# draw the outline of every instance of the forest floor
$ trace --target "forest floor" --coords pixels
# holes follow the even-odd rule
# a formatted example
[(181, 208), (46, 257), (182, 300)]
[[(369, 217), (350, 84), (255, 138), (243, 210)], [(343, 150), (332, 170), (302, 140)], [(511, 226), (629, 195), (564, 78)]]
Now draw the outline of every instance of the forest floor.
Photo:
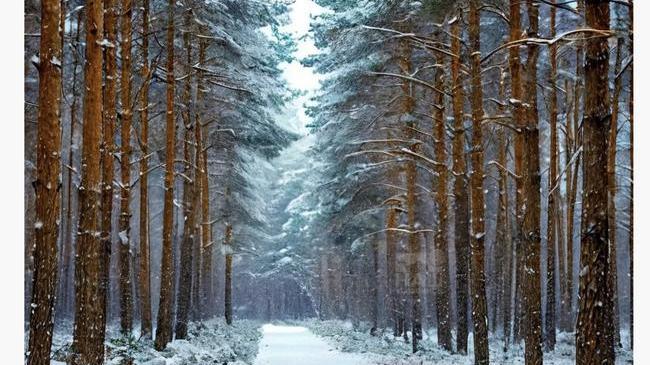
[[(128, 359), (132, 359), (135, 365), (173, 365), (196, 364), (216, 364), (243, 365), (251, 364), (257, 354), (258, 344), (262, 334), (259, 330), (261, 324), (255, 321), (243, 320), (236, 320), (232, 326), (228, 326), (223, 319), (211, 319), (200, 324), (190, 323), (187, 340), (173, 340), (164, 351), (156, 351), (151, 340), (138, 339), (139, 329), (134, 329), (134, 336), (132, 340), (127, 340), (119, 334), (118, 326), (109, 326), (107, 330), (106, 351), (106, 365), (118, 365), (128, 363)], [(68, 323), (61, 323), (55, 331), (52, 349), (52, 365), (69, 363), (70, 353), (70, 347), (72, 343), (72, 325)]]
[[(317, 335), (321, 337), (337, 350), (342, 352), (364, 354), (367, 363), (379, 365), (466, 365), (474, 364), (474, 358), (471, 352), (473, 341), (471, 333), (468, 346), (470, 354), (465, 356), (458, 354), (452, 354), (438, 347), (436, 340), (436, 329), (425, 331), (424, 338), (420, 343), (420, 349), (417, 355), (411, 354), (411, 344), (405, 342), (403, 338), (395, 338), (391, 333), (385, 332), (379, 336), (370, 336), (368, 327), (361, 324), (355, 328), (350, 322), (333, 320), (322, 321), (316, 320), (307, 320), (293, 323), (308, 328)], [(575, 344), (573, 334), (559, 333), (555, 351), (544, 353), (544, 363), (554, 365), (575, 365)], [(501, 338), (496, 338), (490, 341), (490, 361), (494, 364), (524, 364), (524, 352), (523, 345), (511, 346), (507, 352), (503, 352), (503, 342)], [(623, 349), (617, 350), (616, 365), (632, 364), (632, 353), (629, 349), (629, 335), (625, 330), (622, 334)]]
[[(435, 329), (425, 331), (418, 355), (411, 354), (411, 344), (385, 331), (379, 336), (370, 336), (368, 324), (360, 323), (355, 327), (348, 321), (331, 320), (323, 321), (315, 319), (296, 321), (278, 322), (262, 325), (259, 321), (237, 320), (229, 327), (223, 319), (212, 319), (201, 324), (191, 323), (187, 339), (172, 341), (164, 351), (155, 351), (151, 340), (138, 339), (136, 329), (132, 340), (126, 340), (120, 335), (117, 326), (109, 326), (107, 330), (106, 353), (106, 365), (117, 365), (128, 363), (128, 359), (133, 360), (133, 364), (142, 365), (224, 364), (235, 365), (321, 365), (326, 364), (349, 365), (473, 365), (472, 346), (473, 342), (471, 333), (469, 339), (470, 355), (452, 354), (437, 347)], [(70, 362), (72, 337), (72, 325), (68, 323), (57, 324), (52, 349), (52, 364), (62, 365)], [(552, 365), (574, 365), (575, 343), (573, 334), (559, 333), (555, 352), (544, 352), (544, 363)], [(499, 338), (492, 338), (490, 342), (490, 359), (492, 364), (524, 364), (523, 345), (511, 346), (508, 352), (503, 352), (503, 341)], [(616, 365), (632, 364), (632, 353), (629, 349), (629, 332), (622, 331), (623, 348), (617, 351)]]

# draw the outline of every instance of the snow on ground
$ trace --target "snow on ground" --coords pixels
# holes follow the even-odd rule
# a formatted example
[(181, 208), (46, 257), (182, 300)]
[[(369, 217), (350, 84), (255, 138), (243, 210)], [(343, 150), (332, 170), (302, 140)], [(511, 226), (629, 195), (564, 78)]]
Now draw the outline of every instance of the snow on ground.
[[(211, 319), (200, 324), (196, 323), (190, 323), (187, 340), (173, 340), (164, 351), (156, 351), (151, 340), (127, 340), (119, 335), (118, 329), (114, 326), (110, 326), (107, 332), (106, 351), (106, 365), (116, 365), (124, 363), (125, 359), (131, 358), (136, 365), (175, 365), (198, 364), (217, 364), (242, 365), (251, 364), (257, 353), (258, 345), (261, 335), (258, 322), (246, 320), (235, 321), (232, 326), (228, 326), (223, 319)], [(64, 364), (69, 359), (72, 329), (70, 325), (65, 325), (61, 330), (55, 333), (52, 349), (52, 364)]]
[(366, 357), (359, 354), (346, 353), (335, 350), (322, 339), (315, 335), (305, 327), (266, 324), (262, 327), (263, 337), (259, 346), (259, 353), (254, 365), (322, 365), (328, 364), (345, 365), (358, 365), (373, 364)]
[[(450, 354), (437, 346), (435, 329), (424, 334), (424, 338), (420, 343), (421, 350), (415, 356), (411, 354), (411, 344), (404, 342), (403, 338), (395, 338), (390, 331), (385, 331), (382, 335), (374, 337), (369, 334), (369, 325), (360, 324), (356, 330), (350, 322), (333, 320), (319, 321), (314, 319), (295, 323), (308, 328), (316, 334), (322, 337), (331, 345), (338, 350), (351, 353), (364, 353), (371, 364), (412, 365), (467, 365), (475, 363), (472, 352), (473, 341), (470, 333), (469, 342), (470, 355)], [(544, 363), (552, 365), (575, 365), (575, 344), (573, 334), (559, 333), (557, 339), (556, 351), (544, 354)], [(490, 359), (493, 364), (524, 364), (524, 352), (523, 345), (511, 346), (508, 352), (503, 352), (503, 340), (494, 338), (490, 342)], [(629, 336), (624, 331), (622, 337), (624, 349), (618, 350), (616, 364), (632, 364), (632, 354), (629, 348)]]

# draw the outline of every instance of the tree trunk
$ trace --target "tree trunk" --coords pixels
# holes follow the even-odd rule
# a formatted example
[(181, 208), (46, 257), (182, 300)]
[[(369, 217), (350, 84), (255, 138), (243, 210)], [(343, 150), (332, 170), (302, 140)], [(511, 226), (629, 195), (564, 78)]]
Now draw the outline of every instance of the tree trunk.
[(103, 253), (100, 269), (101, 273), (100, 293), (100, 304), (105, 328), (108, 317), (108, 292), (110, 288), (110, 263), (112, 247), (112, 238), (113, 186), (114, 175), (115, 129), (117, 118), (117, 63), (116, 59), (117, 29), (117, 18), (119, 10), (115, 0), (107, 0), (104, 4), (104, 38), (114, 46), (104, 48), (104, 69), (105, 73), (103, 103), (102, 147), (100, 159), (102, 177), (101, 210), (100, 214), (102, 235), (100, 241)]
[[(519, 342), (523, 331), (522, 300), (522, 282), (523, 264), (522, 239), (523, 211), (523, 178), (516, 179), (515, 235), (513, 264), (515, 271), (513, 284), (515, 293), (513, 312), (514, 310), (513, 338), (515, 342)], [(508, 58), (511, 81), (511, 98), (514, 102), (512, 111), (515, 126), (521, 128), (525, 123), (525, 110), (523, 106), (523, 91), (521, 75), (522, 69), (519, 46), (509, 48)], [(509, 42), (518, 41), (521, 37), (521, 14), (520, 1), (510, 0), (510, 19)], [(515, 176), (523, 176), (523, 137), (520, 132), (514, 135), (514, 157)]]
[(379, 260), (379, 243), (377, 239), (373, 239), (371, 247), (372, 255), (372, 279), (370, 285), (371, 326), (370, 333), (373, 337), (377, 335), (378, 328), (379, 306), (378, 289), (380, 285)]
[(467, 354), (468, 328), (468, 300), (469, 288), (468, 284), (469, 266), (469, 198), (467, 192), (467, 177), (465, 155), (465, 135), (463, 113), (464, 98), (463, 87), (460, 72), (460, 34), (460, 19), (451, 24), (452, 37), (451, 42), (451, 53), (453, 54), (451, 68), (453, 88), (452, 94), (454, 123), (453, 146), (454, 203), (454, 218), (456, 262), (457, 318), (457, 339), (456, 350), (462, 354)]
[(140, 259), (139, 284), (141, 311), (141, 337), (150, 338), (152, 330), (151, 295), (150, 283), (149, 224), (148, 189), (149, 150), (148, 141), (148, 118), (149, 88), (151, 75), (148, 56), (149, 52), (149, 41), (148, 37), (149, 27), (149, 0), (143, 0), (142, 33), (142, 45), (141, 49), (143, 61), (143, 65), (141, 71), (143, 82), (140, 98), (140, 117), (142, 157), (140, 163), (140, 215), (139, 219)]
[[(616, 174), (616, 157), (618, 129), (619, 101), (622, 88), (622, 78), (618, 77), (615, 81), (615, 85), (612, 100), (612, 110), (608, 146), (607, 175), (608, 173), (608, 215), (609, 227), (610, 265), (609, 285), (612, 314), (612, 329), (613, 341), (616, 346), (621, 347), (621, 342), (619, 328), (619, 308), (618, 303), (617, 246), (616, 233), (617, 235), (616, 202), (617, 183)], [(614, 75), (620, 74), (622, 59), (622, 48), (624, 44), (623, 38), (618, 38), (616, 56)]]
[[(437, 335), (439, 346), (448, 351), (452, 351), (452, 345), (450, 315), (450, 294), (448, 246), (448, 237), (447, 233), (448, 221), (448, 207), (447, 194), (448, 178), (446, 144), (446, 127), (444, 111), (444, 92), (437, 92), (435, 103), (433, 132), (434, 138), (435, 160), (439, 163), (436, 168), (438, 176), (437, 181), (432, 187), (435, 191), (435, 202), (437, 206), (438, 218), (436, 225), (435, 241), (436, 277), (437, 286), (436, 291)], [(438, 71), (435, 84), (439, 90), (444, 91), (443, 71)], [(444, 58), (437, 62), (444, 65)]]
[(102, 306), (97, 304), (103, 302), (105, 293), (102, 289), (102, 266), (106, 261), (106, 252), (100, 240), (99, 211), (102, 182), (100, 171), (100, 160), (102, 109), (102, 49), (100, 44), (104, 34), (104, 9), (102, 0), (88, 0), (85, 5), (86, 15), (86, 59), (84, 71), (83, 131), (81, 185), (79, 193), (80, 214), (79, 237), (76, 255), (75, 277), (76, 297), (76, 309), (73, 346), (75, 354), (72, 361), (74, 365), (102, 364), (104, 357), (104, 345), (105, 319)]
[(122, 0), (121, 15), (121, 59), (122, 63), (121, 78), (121, 148), (120, 161), (121, 183), (119, 232), (120, 240), (119, 258), (120, 312), (120, 323), (122, 334), (129, 336), (132, 328), (133, 300), (131, 274), (130, 209), (130, 182), (131, 148), (130, 141), (132, 118), (131, 82), (132, 74), (131, 52), (132, 44), (132, 12), (133, 8), (131, 0)]
[[(540, 213), (541, 209), (540, 198), (541, 181), (539, 155), (539, 134), (537, 100), (537, 64), (539, 53), (539, 45), (527, 45), (527, 85), (526, 89), (527, 117), (526, 126), (523, 130), (523, 140), (525, 148), (524, 161), (525, 168), (523, 178), (525, 190), (523, 230), (524, 258), (524, 287), (525, 321), (526, 325), (525, 336), (525, 356), (526, 364), (542, 364), (542, 320), (541, 297), (540, 250)], [(532, 0), (527, 0), (527, 6), (529, 22), (528, 38), (538, 38), (538, 7), (534, 5)]]
[[(547, 297), (545, 323), (545, 349), (548, 351), (554, 351), (556, 342), (556, 320), (555, 309), (556, 305), (555, 284), (555, 249), (558, 244), (558, 235), (556, 222), (557, 200), (559, 189), (554, 189), (558, 179), (558, 155), (557, 118), (558, 120), (556, 77), (557, 73), (557, 45), (551, 44), (549, 51), (550, 70), (549, 83), (549, 102), (550, 158), (549, 164), (548, 187), (547, 226), (547, 258), (546, 293)], [(550, 37), (554, 38), (556, 34), (556, 9), (552, 6), (550, 9)]]
[(194, 206), (195, 214), (194, 246), (193, 251), (194, 258), (193, 263), (194, 267), (192, 303), (192, 318), (198, 321), (201, 317), (201, 254), (203, 242), (202, 239), (202, 232), (208, 230), (210, 226), (203, 225), (202, 222), (207, 222), (209, 217), (203, 218), (202, 213), (203, 176), (208, 172), (204, 170), (203, 157), (203, 136), (202, 138), (203, 127), (201, 124), (201, 107), (203, 100), (204, 89), (203, 77), (204, 73), (202, 68), (205, 61), (205, 50), (207, 46), (205, 38), (199, 38), (199, 70), (197, 70), (196, 97), (195, 120), (195, 138), (196, 146), (194, 159), (196, 166), (194, 195), (196, 195), (195, 199), (196, 205)]
[(224, 241), (225, 251), (226, 251), (225, 258), (225, 284), (224, 299), (225, 317), (227, 325), (231, 325), (233, 320), (232, 315), (232, 258), (233, 254), (232, 249), (232, 237), (233, 231), (232, 225), (228, 222), (226, 222)]
[[(630, 89), (630, 94), (628, 100), (629, 126), (629, 148), (630, 170), (629, 226), (628, 240), (630, 264), (629, 273), (630, 285), (628, 301), (629, 305), (630, 348), (634, 349), (634, 302), (633, 298), (634, 288), (634, 226), (634, 81), (633, 62), (629, 65)], [(633, 24), (633, 8), (632, 0), (630, 0), (629, 14), (629, 54), (634, 55)]]
[[(500, 307), (503, 323), (504, 352), (506, 352), (509, 346), (511, 325), (511, 299), (513, 267), (512, 263), (513, 251), (508, 213), (509, 212), (508, 189), (508, 177), (507, 172), (500, 168), (499, 171), (499, 203), (497, 221), (497, 244), (501, 245), (503, 257), (501, 261), (501, 274)], [(507, 167), (507, 139), (505, 130), (502, 126), (498, 132), (499, 143), (498, 162), (503, 168)]]
[[(583, 202), (590, 202), (583, 205), (584, 230), (581, 235), (580, 279), (579, 292), (579, 308), (576, 333), (576, 364), (590, 364), (599, 363), (614, 364), (615, 358), (611, 322), (611, 305), (608, 281), (609, 269), (609, 249), (607, 244), (609, 224), (607, 215), (608, 185), (601, 180), (607, 173), (607, 137), (611, 118), (608, 80), (609, 58), (609, 49), (606, 37), (591, 37), (586, 42), (586, 51), (584, 67), (585, 77), (585, 104), (583, 124), (584, 142)], [(587, 0), (586, 5), (586, 22), (588, 27), (599, 30), (609, 30), (609, 2), (604, 0)]]
[(74, 187), (72, 173), (75, 165), (74, 160), (74, 142), (76, 126), (78, 122), (77, 117), (79, 101), (79, 95), (77, 83), (77, 70), (80, 62), (78, 49), (80, 45), (80, 34), (83, 11), (77, 13), (76, 27), (73, 46), (72, 87), (73, 98), (70, 108), (70, 127), (68, 141), (68, 167), (66, 173), (66, 179), (65, 220), (63, 220), (63, 242), (61, 255), (62, 259), (61, 275), (58, 298), (60, 298), (62, 314), (66, 317), (73, 316), (73, 300), (74, 293), (72, 281), (72, 275), (73, 264), (72, 260), (73, 252), (73, 242), (74, 238), (73, 231), (74, 224), (73, 213), (75, 206), (73, 203), (73, 189), (76, 193), (76, 187)]
[(183, 41), (186, 51), (185, 70), (186, 76), (184, 81), (182, 117), (185, 129), (185, 134), (183, 143), (184, 157), (185, 162), (184, 171), (185, 178), (183, 186), (184, 223), (180, 257), (181, 255), (178, 301), (177, 308), (176, 338), (183, 339), (187, 337), (187, 331), (190, 308), (192, 281), (194, 234), (195, 228), (194, 224), (195, 212), (194, 206), (196, 177), (200, 175), (191, 166), (197, 161), (192, 161), (194, 154), (190, 147), (196, 143), (191, 139), (195, 135), (193, 130), (197, 125), (192, 125), (190, 107), (191, 103), (192, 63), (192, 47), (190, 41), (190, 28), (191, 14), (187, 9), (184, 13), (184, 24)]
[[(201, 277), (203, 294), (202, 301), (202, 318), (206, 318), (214, 314), (213, 306), (214, 296), (213, 297), (212, 256), (213, 245), (212, 238), (212, 224), (210, 220), (210, 204), (207, 153), (207, 149), (204, 147), (201, 153), (201, 180), (200, 184), (201, 192), (201, 214), (203, 222), (202, 225), (202, 236), (201, 240), (202, 244), (202, 264)], [(202, 143), (205, 147), (210, 136), (206, 125), (202, 137)], [(202, 92), (197, 97), (198, 101), (203, 94)], [(196, 124), (200, 127), (200, 122)]]
[(49, 364), (54, 322), (54, 310), (56, 299), (57, 273), (57, 238), (59, 227), (58, 221), (60, 216), (60, 149), (61, 141), (60, 120), (62, 81), (62, 40), (61, 33), (57, 31), (61, 26), (61, 4), (59, 0), (42, 0), (41, 5), (41, 37), (38, 69), (39, 75), (39, 98), (37, 140), (37, 179), (33, 184), (35, 191), (36, 220), (34, 225), (35, 233), (34, 267), (30, 323), (30, 334), (28, 348), (28, 365)]
[(471, 77), (472, 93), (471, 97), (472, 113), (472, 148), (471, 152), (472, 170), (470, 174), (471, 184), (471, 237), (470, 241), (471, 255), (471, 285), (473, 322), (474, 328), (474, 343), (475, 365), (489, 364), (488, 330), (484, 264), (485, 254), (485, 248), (484, 193), (483, 189), (484, 165), (482, 127), (484, 114), (483, 105), (483, 94), (481, 77), (480, 50), (480, 27), (479, 0), (469, 0), (469, 27), (471, 58)]
[(168, 0), (168, 21), (166, 45), (167, 49), (167, 63), (166, 67), (167, 85), (166, 100), (167, 104), (166, 123), (166, 165), (164, 185), (165, 189), (164, 197), (162, 257), (161, 272), (160, 299), (154, 348), (159, 351), (163, 350), (172, 338), (172, 300), (173, 294), (172, 287), (174, 275), (173, 270), (173, 244), (172, 240), (173, 220), (174, 171), (175, 141), (174, 92), (175, 81), (174, 72), (174, 12), (175, 0)]

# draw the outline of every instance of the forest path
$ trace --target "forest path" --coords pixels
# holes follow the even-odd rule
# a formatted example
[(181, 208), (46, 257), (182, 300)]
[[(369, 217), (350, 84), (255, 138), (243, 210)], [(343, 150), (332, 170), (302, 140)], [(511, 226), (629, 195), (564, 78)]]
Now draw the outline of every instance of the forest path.
[(349, 365), (368, 365), (372, 363), (369, 360), (358, 354), (343, 353), (335, 349), (329, 345), (323, 340), (304, 327), (292, 326), (276, 326), (271, 324), (267, 324), (262, 327), (263, 337), (259, 345), (259, 353), (253, 365), (319, 365), (326, 364)]

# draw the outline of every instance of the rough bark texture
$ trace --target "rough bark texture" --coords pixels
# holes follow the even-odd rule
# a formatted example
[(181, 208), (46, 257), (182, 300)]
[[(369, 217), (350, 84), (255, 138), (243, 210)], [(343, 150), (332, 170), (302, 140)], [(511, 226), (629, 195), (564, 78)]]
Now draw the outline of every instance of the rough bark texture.
[[(608, 193), (608, 184), (602, 182), (607, 173), (607, 140), (611, 116), (608, 81), (609, 59), (609, 49), (606, 37), (591, 37), (586, 42), (586, 50), (584, 67), (585, 75), (585, 95), (583, 125), (584, 140), (583, 203), (582, 217), (584, 230), (581, 234), (581, 242), (579, 299), (579, 309), (576, 330), (576, 364), (614, 364), (615, 357), (611, 332), (611, 314), (608, 279), (609, 272), (608, 221), (607, 211)], [(609, 30), (609, 2), (604, 0), (587, 0), (585, 9), (587, 26), (598, 30)]]
[[(210, 315), (214, 314), (213, 306), (214, 302), (212, 274), (212, 252), (213, 248), (212, 235), (212, 223), (210, 219), (210, 205), (209, 186), (207, 158), (207, 149), (204, 147), (201, 153), (201, 179), (200, 183), (201, 193), (201, 215), (203, 220), (201, 233), (202, 255), (201, 283), (202, 293), (202, 318), (206, 318)], [(207, 125), (203, 131), (203, 146), (207, 146), (207, 142), (209, 137)]]
[(457, 339), (456, 350), (462, 354), (467, 354), (468, 328), (468, 302), (469, 288), (468, 284), (469, 266), (469, 199), (467, 191), (467, 179), (465, 155), (465, 134), (463, 114), (464, 96), (463, 87), (460, 72), (460, 18), (451, 25), (452, 39), (451, 53), (453, 54), (451, 68), (453, 89), (452, 96), (454, 124), (453, 147), (454, 200), (454, 218), (456, 262), (457, 302)]
[(471, 186), (471, 235), (470, 239), (471, 257), (471, 267), (470, 271), (472, 302), (472, 310), (474, 330), (474, 352), (476, 365), (489, 364), (488, 330), (484, 264), (485, 256), (485, 246), (484, 193), (483, 188), (484, 166), (482, 126), (484, 114), (483, 105), (483, 93), (481, 80), (480, 47), (480, 35), (479, 30), (480, 20), (478, 0), (469, 0), (469, 32), (471, 56), (471, 84), (472, 90), (471, 94), (472, 116), (472, 148), (471, 152), (472, 170), (470, 174)]
[[(523, 262), (522, 241), (523, 209), (523, 179), (519, 178), (516, 181), (515, 232), (513, 265), (515, 269), (513, 286), (515, 287), (513, 336), (515, 342), (519, 342), (523, 331), (521, 327), (524, 325), (522, 311), (522, 282)], [(523, 93), (521, 73), (522, 69), (519, 47), (509, 47), (508, 59), (511, 82), (511, 97), (514, 101), (512, 113), (514, 118), (514, 125), (520, 129), (525, 123), (525, 112), (522, 101)], [(511, 0), (510, 5), (510, 18), (509, 41), (515, 41), (521, 39), (521, 1)], [(514, 135), (514, 159), (515, 175), (523, 176), (523, 137), (520, 132)]]
[(61, 25), (61, 4), (59, 0), (43, 0), (41, 4), (41, 37), (38, 69), (39, 73), (39, 101), (37, 135), (37, 180), (33, 183), (35, 190), (35, 205), (36, 211), (34, 251), (34, 266), (31, 313), (29, 330), (30, 334), (28, 348), (28, 365), (49, 364), (50, 353), (54, 321), (54, 308), (56, 301), (57, 271), (57, 243), (60, 197), (60, 156), (61, 134), (60, 128), (62, 77), (61, 61), (62, 57), (62, 36), (58, 30)]
[[(420, 237), (416, 230), (416, 215), (417, 207), (416, 195), (417, 169), (415, 157), (411, 157), (406, 163), (405, 171), (406, 175), (406, 201), (408, 233), (408, 289), (410, 293), (411, 306), (412, 351), (417, 353), (418, 347), (418, 333), (421, 329), (421, 312), (419, 275)], [(415, 105), (411, 82), (403, 81), (401, 88), (403, 96), (400, 113), (402, 122), (405, 127), (405, 135), (409, 141), (414, 138), (413, 131), (415, 127), (414, 115)], [(399, 57), (399, 67), (402, 75), (408, 75), (412, 73), (411, 50), (408, 42), (403, 40), (400, 44)], [(412, 153), (418, 153), (420, 148), (419, 142), (412, 142), (408, 147)]]
[[(525, 356), (526, 364), (542, 364), (542, 326), (540, 252), (541, 243), (540, 224), (540, 197), (541, 181), (539, 155), (539, 121), (537, 101), (537, 64), (539, 53), (539, 45), (527, 45), (527, 62), (526, 67), (527, 73), (526, 102), (528, 106), (526, 112), (526, 125), (523, 130), (524, 156), (524, 170), (523, 181), (525, 189), (523, 232), (524, 273), (523, 277), (525, 313)], [(527, 37), (531, 38), (538, 37), (538, 7), (531, 0), (527, 0), (527, 5), (529, 24)]]
[(175, 140), (174, 89), (175, 84), (174, 71), (174, 0), (169, 0), (168, 7), (167, 43), (167, 63), (166, 67), (167, 85), (166, 100), (167, 104), (166, 121), (166, 166), (164, 184), (165, 190), (164, 195), (163, 228), (163, 246), (161, 271), (160, 301), (157, 319), (157, 325), (154, 346), (158, 351), (163, 350), (172, 338), (172, 325), (173, 269), (173, 244), (172, 240), (173, 220), (174, 159), (175, 151)]
[(184, 81), (182, 115), (184, 126), (184, 139), (183, 143), (184, 159), (184, 172), (185, 178), (183, 186), (183, 197), (184, 215), (183, 236), (181, 246), (181, 256), (176, 325), (175, 332), (177, 338), (183, 339), (187, 337), (187, 328), (189, 316), (191, 295), (193, 258), (195, 209), (194, 204), (195, 195), (194, 191), (197, 174), (193, 172), (194, 154), (191, 146), (195, 145), (193, 128), (198, 127), (191, 122), (191, 107), (192, 59), (192, 47), (190, 43), (190, 34), (189, 30), (191, 15), (189, 11), (184, 12), (184, 24), (183, 41), (186, 52), (185, 67), (186, 77)]
[[(612, 99), (612, 110), (610, 127), (608, 145), (608, 158), (607, 163), (608, 185), (609, 192), (608, 197), (608, 219), (611, 224), (609, 224), (609, 235), (608, 239), (610, 248), (610, 274), (608, 278), (610, 292), (609, 297), (611, 301), (612, 315), (612, 329), (613, 341), (616, 346), (621, 347), (621, 342), (619, 328), (619, 320), (617, 260), (617, 243), (616, 236), (617, 232), (616, 215), (616, 196), (617, 190), (616, 165), (619, 106), (620, 96), (622, 89), (622, 78), (618, 77), (615, 81)], [(619, 38), (617, 42), (616, 57), (614, 75), (618, 75), (621, 69), (622, 57), (623, 38)]]
[(72, 45), (73, 50), (72, 79), (72, 101), (70, 107), (70, 125), (68, 139), (68, 152), (67, 163), (70, 168), (66, 168), (65, 210), (65, 219), (62, 220), (63, 228), (63, 240), (61, 258), (61, 275), (59, 288), (60, 292), (58, 296), (61, 304), (61, 313), (57, 314), (66, 317), (72, 318), (73, 314), (73, 301), (74, 295), (72, 274), (73, 270), (73, 243), (74, 239), (73, 228), (76, 226), (73, 218), (73, 213), (76, 209), (73, 199), (77, 194), (77, 187), (73, 184), (74, 152), (73, 145), (78, 122), (77, 115), (79, 106), (78, 75), (78, 67), (80, 62), (79, 51), (83, 11), (77, 13), (75, 36)]
[[(434, 121), (433, 132), (434, 138), (435, 160), (439, 163), (436, 168), (438, 176), (437, 181), (433, 186), (435, 190), (435, 202), (437, 207), (438, 217), (434, 241), (436, 254), (435, 253), (436, 263), (435, 267), (437, 282), (436, 294), (437, 334), (438, 345), (448, 351), (452, 350), (450, 311), (450, 292), (448, 246), (447, 228), (448, 224), (448, 207), (447, 194), (448, 178), (446, 144), (446, 127), (444, 111), (444, 92), (437, 92), (434, 104)], [(444, 90), (443, 72), (439, 70), (435, 84), (440, 91)], [(444, 58), (437, 63), (444, 64)]]
[[(399, 201), (395, 198), (386, 203), (389, 205), (386, 214), (386, 249), (387, 271), (387, 293), (388, 311), (393, 327), (393, 334), (399, 337), (398, 328), (397, 298), (396, 281), (396, 258), (398, 241), (394, 229), (397, 225), (399, 214), (397, 209), (399, 208)], [(396, 168), (390, 168), (387, 174), (388, 184), (396, 184), (399, 176), (399, 170)], [(390, 133), (387, 138), (390, 139)]]
[(102, 274), (101, 270), (106, 254), (100, 240), (99, 207), (102, 184), (100, 170), (101, 124), (102, 120), (102, 49), (100, 44), (103, 37), (104, 15), (103, 0), (90, 0), (85, 3), (86, 17), (86, 62), (84, 68), (83, 132), (81, 184), (79, 195), (80, 212), (79, 235), (76, 257), (75, 274), (76, 304), (73, 347), (75, 352), (72, 361), (73, 365), (91, 365), (103, 363), (105, 322), (102, 306), (97, 304), (103, 301), (101, 288)]
[[(103, 315), (103, 321), (106, 322), (108, 309), (108, 295), (110, 283), (109, 271), (112, 246), (112, 223), (113, 201), (114, 160), (115, 144), (114, 140), (117, 117), (117, 60), (116, 54), (117, 46), (104, 48), (104, 70), (105, 74), (103, 104), (102, 145), (101, 161), (102, 177), (101, 210), (101, 245), (104, 252), (101, 264), (100, 304)], [(104, 20), (104, 38), (113, 45), (117, 45), (117, 19), (119, 10), (115, 0), (107, 0), (104, 4), (105, 13)]]
[(150, 278), (149, 223), (148, 190), (149, 149), (148, 142), (149, 127), (148, 120), (149, 87), (151, 75), (148, 56), (149, 52), (149, 0), (143, 0), (142, 6), (143, 10), (142, 21), (142, 45), (141, 49), (143, 62), (141, 73), (144, 83), (142, 86), (140, 97), (140, 120), (141, 136), (140, 138), (142, 157), (140, 161), (140, 212), (139, 222), (140, 256), (139, 279), (140, 307), (141, 315), (141, 336), (145, 338), (150, 338), (152, 333), (151, 295)]
[(228, 222), (226, 222), (224, 237), (224, 245), (226, 250), (225, 259), (225, 284), (224, 299), (225, 317), (227, 325), (231, 325), (233, 320), (232, 315), (232, 258), (233, 254), (232, 249), (232, 241), (233, 229), (232, 225)]
[(121, 183), (119, 232), (120, 230), (119, 269), (120, 303), (120, 324), (122, 333), (126, 335), (130, 334), (132, 328), (133, 314), (133, 300), (131, 274), (130, 210), (129, 206), (130, 200), (130, 184), (131, 147), (130, 140), (133, 111), (132, 110), (131, 89), (132, 67), (131, 57), (132, 39), (132, 12), (133, 8), (131, 0), (121, 0), (121, 59), (122, 63), (121, 78), (121, 148), (120, 161)]
[[(558, 148), (557, 125), (558, 115), (556, 82), (557, 68), (557, 47), (554, 43), (549, 49), (550, 72), (549, 79), (549, 99), (550, 159), (549, 164), (548, 187), (547, 226), (547, 254), (546, 297), (547, 295), (545, 322), (545, 348), (548, 352), (554, 350), (556, 341), (556, 318), (555, 309), (556, 305), (555, 294), (555, 270), (556, 248), (558, 244), (557, 223), (557, 204), (559, 189), (554, 188), (558, 178)], [(555, 38), (556, 14), (555, 7), (551, 7), (550, 20), (550, 37)]]
[[(631, 348), (634, 349), (634, 302), (633, 298), (634, 288), (634, 208), (634, 80), (633, 63), (629, 65), (630, 89), (630, 94), (628, 99), (629, 125), (630, 134), (629, 139), (630, 179), (629, 216), (629, 223), (628, 244), (630, 261), (629, 276), (630, 281), (628, 303), (629, 301), (629, 312), (630, 340)], [(630, 0), (629, 17), (629, 39), (628, 46), (630, 55), (634, 55), (633, 22), (633, 8), (632, 0)]]

